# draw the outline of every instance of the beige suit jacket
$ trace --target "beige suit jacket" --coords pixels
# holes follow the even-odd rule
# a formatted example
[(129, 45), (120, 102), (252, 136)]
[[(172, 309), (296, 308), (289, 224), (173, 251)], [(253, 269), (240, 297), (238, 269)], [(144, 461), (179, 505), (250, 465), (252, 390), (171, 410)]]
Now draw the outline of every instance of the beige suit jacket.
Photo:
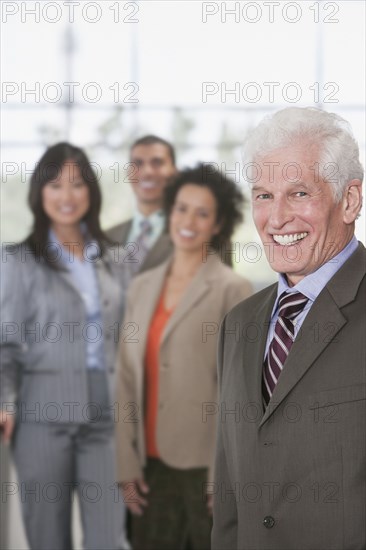
[[(172, 467), (183, 469), (212, 466), (215, 440), (216, 422), (213, 416), (207, 413), (217, 405), (216, 350), (219, 325), (225, 314), (237, 303), (251, 294), (251, 287), (247, 280), (236, 274), (214, 254), (201, 266), (166, 325), (161, 342), (159, 380), (159, 404), (156, 439), (161, 459)], [(118, 400), (120, 414), (117, 426), (117, 438), (119, 481), (128, 481), (142, 477), (145, 462), (144, 419), (144, 357), (149, 326), (163, 287), (170, 261), (137, 277), (132, 283), (128, 294), (126, 311), (123, 325), (126, 329), (130, 322), (129, 335), (122, 335), (120, 354)]]
[[(365, 353), (366, 251), (360, 243), (358, 248), (326, 285), (314, 302), (299, 331), (268, 406), (263, 412), (261, 382), (268, 325), (276, 295), (277, 285), (272, 285), (235, 307), (226, 317), (221, 327), (219, 352), (220, 414), (214, 493), (214, 521), (212, 539), (212, 550), (364, 550), (366, 546), (366, 381)], [(226, 414), (227, 410), (234, 410), (236, 414)]]

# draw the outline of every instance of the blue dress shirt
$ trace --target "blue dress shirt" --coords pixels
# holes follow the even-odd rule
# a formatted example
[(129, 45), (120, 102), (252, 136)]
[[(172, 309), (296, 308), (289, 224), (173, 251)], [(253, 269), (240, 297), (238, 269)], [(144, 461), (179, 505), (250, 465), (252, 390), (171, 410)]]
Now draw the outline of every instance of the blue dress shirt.
[(83, 300), (85, 307), (87, 324), (83, 328), (83, 335), (86, 346), (86, 365), (87, 369), (105, 369), (105, 362), (103, 338), (103, 328), (100, 304), (100, 296), (97, 277), (95, 270), (94, 261), (98, 254), (99, 248), (97, 244), (93, 241), (87, 242), (88, 249), (84, 254), (84, 260), (80, 260), (60, 243), (52, 229), (49, 230), (49, 242), (55, 244), (60, 252), (60, 259), (62, 263), (70, 273), (75, 286)]

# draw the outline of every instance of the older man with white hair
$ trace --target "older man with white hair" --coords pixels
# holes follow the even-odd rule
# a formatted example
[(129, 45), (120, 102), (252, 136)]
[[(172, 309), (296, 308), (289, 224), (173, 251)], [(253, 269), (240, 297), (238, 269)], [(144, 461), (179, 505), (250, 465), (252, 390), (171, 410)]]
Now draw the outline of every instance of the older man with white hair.
[(222, 324), (218, 360), (218, 371), (221, 391), (215, 482), (210, 489), (214, 495), (214, 521), (212, 544), (213, 550), (360, 550), (366, 548), (366, 494), (365, 357), (366, 249), (354, 237), (355, 221), (361, 209), (363, 169), (359, 161), (358, 146), (346, 121), (334, 114), (311, 108), (287, 108), (265, 119), (248, 135), (244, 147), (245, 169), (251, 185), (253, 217), (270, 265), (279, 275), (278, 282), (239, 304), (225, 318)]

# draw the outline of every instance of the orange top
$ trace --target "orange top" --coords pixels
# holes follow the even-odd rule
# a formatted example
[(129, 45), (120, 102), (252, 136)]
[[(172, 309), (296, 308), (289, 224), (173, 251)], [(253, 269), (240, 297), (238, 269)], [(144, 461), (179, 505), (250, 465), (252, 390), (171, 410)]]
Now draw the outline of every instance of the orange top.
[(156, 443), (156, 432), (158, 409), (159, 379), (159, 355), (161, 338), (165, 327), (173, 311), (166, 310), (164, 304), (164, 298), (165, 292), (163, 291), (160, 296), (158, 304), (150, 324), (147, 341), (145, 360), (145, 438), (146, 452), (149, 457), (159, 458), (159, 453)]

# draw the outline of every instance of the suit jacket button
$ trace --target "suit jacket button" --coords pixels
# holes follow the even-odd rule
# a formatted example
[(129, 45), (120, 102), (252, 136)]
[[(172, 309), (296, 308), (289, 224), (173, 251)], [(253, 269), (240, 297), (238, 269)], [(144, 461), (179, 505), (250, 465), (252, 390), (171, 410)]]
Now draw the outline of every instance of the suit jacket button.
[(271, 516), (265, 516), (263, 520), (263, 525), (268, 529), (272, 528), (275, 524), (275, 521), (273, 517)]

